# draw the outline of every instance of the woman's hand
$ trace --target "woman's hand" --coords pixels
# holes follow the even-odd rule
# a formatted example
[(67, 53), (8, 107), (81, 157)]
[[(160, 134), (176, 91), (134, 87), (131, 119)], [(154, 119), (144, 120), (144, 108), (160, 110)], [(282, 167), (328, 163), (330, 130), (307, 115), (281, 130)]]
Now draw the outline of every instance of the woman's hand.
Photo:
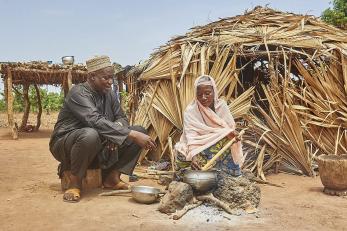
[(200, 170), (201, 168), (198, 162), (198, 157), (196, 156), (195, 155), (192, 159), (191, 164), (191, 168), (194, 170)]
[(234, 132), (229, 133), (227, 137), (228, 137), (231, 141), (234, 137), (237, 142), (240, 141), (239, 134), (237, 131), (232, 131)]

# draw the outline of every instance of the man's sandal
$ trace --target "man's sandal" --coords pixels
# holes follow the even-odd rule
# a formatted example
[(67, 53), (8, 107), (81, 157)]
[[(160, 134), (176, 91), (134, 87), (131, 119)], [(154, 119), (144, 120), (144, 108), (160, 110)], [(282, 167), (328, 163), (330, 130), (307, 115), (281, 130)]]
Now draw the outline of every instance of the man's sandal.
[(72, 188), (68, 189), (64, 192), (63, 199), (64, 202), (74, 203), (79, 202), (81, 195), (81, 190), (78, 188)]

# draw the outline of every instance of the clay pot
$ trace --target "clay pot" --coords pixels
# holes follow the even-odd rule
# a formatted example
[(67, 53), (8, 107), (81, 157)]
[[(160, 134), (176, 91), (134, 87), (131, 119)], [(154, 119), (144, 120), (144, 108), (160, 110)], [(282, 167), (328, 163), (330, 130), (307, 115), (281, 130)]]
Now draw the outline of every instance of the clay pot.
[(322, 183), (325, 187), (324, 191), (330, 194), (334, 194), (333, 192), (337, 192), (335, 194), (339, 194), (338, 191), (344, 194), (347, 192), (347, 154), (343, 155), (320, 155), (317, 159), (319, 170), (319, 172)]

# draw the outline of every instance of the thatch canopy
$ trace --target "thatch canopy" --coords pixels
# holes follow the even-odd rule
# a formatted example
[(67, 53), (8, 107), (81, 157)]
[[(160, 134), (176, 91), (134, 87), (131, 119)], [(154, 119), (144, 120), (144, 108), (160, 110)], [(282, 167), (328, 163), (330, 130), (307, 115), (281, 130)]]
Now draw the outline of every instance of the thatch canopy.
[[(315, 156), (322, 153), (331, 154), (339, 154), (347, 152), (347, 32), (336, 28), (321, 21), (313, 16), (280, 12), (269, 8), (258, 7), (242, 15), (222, 19), (203, 26), (194, 27), (186, 34), (172, 39), (152, 54), (146, 64), (135, 71), (129, 73), (129, 77), (137, 81), (137, 88), (133, 88), (132, 116), (135, 122), (148, 128), (150, 135), (157, 140), (159, 148), (153, 153), (142, 152), (141, 159), (148, 157), (159, 159), (166, 153), (170, 153), (170, 148), (178, 139), (182, 131), (183, 115), (186, 106), (194, 98), (193, 85), (195, 79), (202, 74), (208, 74), (215, 78), (219, 90), (218, 95), (226, 100), (234, 117), (241, 123), (237, 128), (248, 128), (244, 142), (244, 150), (247, 155), (245, 167), (254, 170), (259, 177), (265, 178), (263, 172), (274, 166), (284, 165), (308, 175), (313, 175), (312, 165)], [(172, 137), (173, 144), (169, 144)]]
[[(186, 65), (190, 56), (198, 52), (205, 52), (205, 59), (214, 54), (213, 49), (233, 46), (233, 51), (237, 48), (236, 52), (243, 56), (280, 55), (284, 52), (289, 52), (298, 54), (311, 59), (322, 54), (329, 56), (330, 49), (340, 49), (346, 56), (347, 44), (346, 32), (334, 27), (323, 22), (313, 16), (307, 15), (299, 15), (291, 13), (285, 13), (268, 8), (256, 7), (255, 9), (242, 15), (222, 19), (203, 26), (198, 26), (193, 28), (185, 35), (174, 38), (164, 45), (159, 48), (158, 51), (152, 54), (147, 68), (141, 76), (141, 80), (145, 80), (171, 77), (169, 66), (171, 67), (176, 75), (182, 75), (179, 70), (182, 65)], [(179, 66), (170, 66), (169, 62), (175, 63), (178, 59), (182, 61)], [(165, 56), (171, 56), (171, 60), (167, 57), (165, 60)], [(160, 58), (163, 62), (158, 62)]]
[(56, 85), (61, 85), (67, 78), (69, 71), (71, 71), (72, 77), (72, 83), (76, 84), (77, 83), (84, 82), (87, 78), (87, 71), (85, 66), (80, 64), (71, 66), (66, 66), (58, 64), (49, 64), (46, 62), (10, 63), (2, 63), (1, 66), (0, 72), (3, 78), (7, 78), (9, 71), (12, 75), (12, 80), (13, 84), (36, 84), (43, 85), (41, 84)]
[[(27, 125), (30, 109), (30, 103), (28, 94), (30, 85), (34, 86), (36, 90), (36, 95), (38, 103), (38, 112), (36, 125), (33, 130), (36, 131), (40, 128), (42, 111), (41, 96), (38, 85), (48, 84), (49, 85), (60, 85), (63, 87), (65, 96), (73, 84), (84, 82), (87, 78), (87, 71), (84, 65), (75, 65), (65, 66), (57, 64), (50, 64), (47, 62), (41, 62), (33, 61), (35, 62), (21, 63), (13, 63), (9, 62), (0, 64), (0, 73), (4, 83), (4, 92), (7, 108), (9, 126), (12, 131), (13, 138), (18, 139), (18, 130), (23, 131), (27, 131)], [(12, 90), (14, 85), (23, 85), (24, 112), (22, 121), (19, 127), (14, 120), (13, 111), (13, 99)]]
[[(25, 63), (20, 63), (8, 62), (0, 63), (0, 73), (4, 83), (4, 92), (7, 108), (10, 128), (12, 129), (13, 137), (17, 139), (17, 130), (24, 131), (25, 132), (30, 109), (30, 104), (28, 94), (29, 86), (32, 85), (35, 87), (38, 100), (38, 104), (39, 111), (37, 117), (37, 123), (33, 130), (38, 130), (40, 125), (40, 120), (42, 111), (41, 98), (38, 85), (58, 85), (62, 86), (65, 96), (73, 84), (81, 83), (86, 81), (88, 76), (86, 66), (79, 64), (72, 65), (52, 64), (47, 62), (35, 61)], [(12, 90), (14, 85), (23, 85), (24, 113), (21, 124), (18, 128), (13, 117), (13, 99)], [(131, 66), (123, 67), (119, 64), (113, 63), (120, 90), (122, 90), (123, 83), (125, 74)]]

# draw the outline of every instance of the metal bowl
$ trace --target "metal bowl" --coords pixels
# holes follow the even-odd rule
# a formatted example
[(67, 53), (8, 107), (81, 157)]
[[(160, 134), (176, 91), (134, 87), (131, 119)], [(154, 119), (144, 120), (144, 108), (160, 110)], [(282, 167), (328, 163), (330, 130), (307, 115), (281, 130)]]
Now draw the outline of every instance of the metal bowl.
[(66, 65), (70, 65), (74, 64), (74, 56), (63, 56), (62, 59), (63, 64)]
[(153, 203), (157, 201), (159, 197), (160, 189), (154, 187), (146, 186), (132, 186), (131, 190), (132, 194), (132, 198), (137, 202), (145, 204), (149, 204)]
[(193, 170), (189, 170), (184, 173), (183, 180), (183, 182), (188, 183), (195, 190), (201, 192), (205, 192), (210, 190), (217, 186), (217, 175), (216, 171), (203, 171)]

